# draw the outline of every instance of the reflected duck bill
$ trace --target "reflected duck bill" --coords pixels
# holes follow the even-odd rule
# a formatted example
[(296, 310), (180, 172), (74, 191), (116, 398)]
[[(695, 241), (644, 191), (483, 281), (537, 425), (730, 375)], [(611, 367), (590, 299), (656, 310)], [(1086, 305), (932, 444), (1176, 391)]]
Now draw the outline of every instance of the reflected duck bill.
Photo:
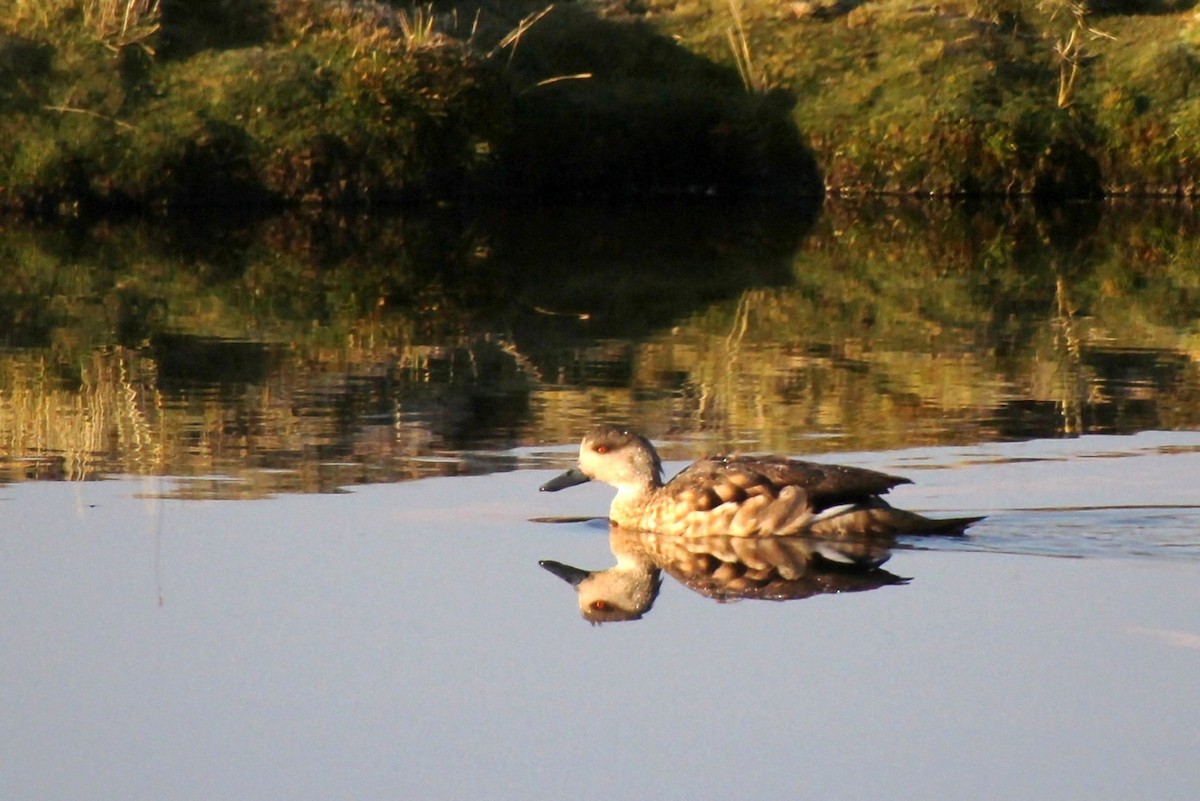
[(586, 570), (552, 560), (541, 560), (538, 564), (544, 569), (575, 587), (576, 587), (585, 579), (591, 575), (591, 571)]
[(573, 467), (542, 485), (539, 489), (546, 492), (553, 492), (573, 486), (588, 482), (592, 479), (578, 467)]

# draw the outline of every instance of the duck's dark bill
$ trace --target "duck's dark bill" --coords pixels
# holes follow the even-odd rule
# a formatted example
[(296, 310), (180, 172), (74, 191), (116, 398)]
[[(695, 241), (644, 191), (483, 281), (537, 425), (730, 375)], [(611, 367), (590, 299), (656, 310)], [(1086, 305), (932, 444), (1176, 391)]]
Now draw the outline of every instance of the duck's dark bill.
[(590, 575), (591, 572), (552, 560), (542, 560), (538, 562), (540, 566), (556, 576), (574, 586), (578, 586), (578, 584)]
[(540, 491), (554, 492), (569, 487), (587, 482), (591, 479), (577, 467), (574, 467), (547, 482), (540, 487)]

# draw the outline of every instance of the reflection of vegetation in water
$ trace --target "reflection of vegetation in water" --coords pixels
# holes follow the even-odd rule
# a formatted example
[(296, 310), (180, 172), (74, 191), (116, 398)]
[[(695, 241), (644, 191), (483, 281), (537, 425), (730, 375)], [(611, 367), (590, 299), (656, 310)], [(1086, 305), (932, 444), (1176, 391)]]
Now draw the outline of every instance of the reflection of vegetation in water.
[[(706, 431), (705, 437), (728, 446), (790, 451), (830, 447), (800, 440), (806, 434), (836, 435), (836, 447), (897, 447), (911, 444), (1193, 426), (1197, 418), (1194, 352), (1194, 276), (1186, 260), (1178, 260), (1178, 240), (1131, 258), (1123, 246), (1136, 226), (1114, 214), (1108, 230), (1092, 233), (1070, 220), (1039, 220), (1031, 214), (994, 221), (983, 214), (960, 214), (946, 207), (927, 220), (902, 207), (869, 214), (832, 209), (796, 257), (793, 287), (745, 292), (738, 300), (715, 304), (642, 346), (634, 360), (630, 397), (655, 398), (641, 404), (649, 431)], [(612, 410), (613, 420), (632, 413), (633, 400)], [(1142, 290), (1118, 293), (1115, 287), (1136, 285)]]
[(279, 219), (243, 228), (154, 229), (141, 226), (100, 226), (78, 239), (56, 231), (13, 230), (1, 245), (15, 267), (0, 280), (8, 346), (0, 402), (11, 478), (31, 473), (84, 478), (112, 472), (247, 475), (244, 485), (191, 486), (188, 490), (253, 496), (276, 489), (329, 489), (350, 483), (412, 477), (461, 468), (413, 460), (456, 443), (455, 431), (474, 428), (501, 430), (527, 406), (525, 380), (497, 337), (466, 332), (484, 286), (473, 287), (441, 264), (454, 258), (427, 250), (422, 226), (377, 221), (368, 237), (320, 220)]
[[(78, 365), (54, 364), (33, 351), (9, 352), (0, 367), (0, 429), (3, 433), (0, 473), (4, 478), (87, 479), (114, 473), (240, 477), (240, 483), (212, 485), (203, 491), (249, 498), (280, 490), (331, 490), (350, 484), (458, 472), (462, 464), (431, 462), (428, 457), (448, 448), (459, 428), (487, 428), (497, 433), (526, 411), (522, 381), (503, 352), (480, 343), (462, 347), (354, 348), (336, 352), (322, 348), (282, 354), (245, 343), (175, 336), (141, 350), (104, 348), (93, 351)], [(265, 359), (271, 360), (270, 369), (255, 376)], [(194, 368), (184, 373), (183, 358)]]
[[(0, 417), (4, 453), (17, 458), (4, 461), (3, 473), (10, 477), (82, 479), (96, 476), (101, 471), (137, 473), (154, 472), (162, 463), (158, 410), (161, 400), (154, 388), (153, 364), (131, 358), (120, 349), (97, 350), (80, 366), (77, 378), (53, 374), (63, 368), (36, 354), (11, 353), (2, 362)], [(112, 460), (101, 460), (100, 454), (112, 453)], [(42, 457), (21, 459), (32, 454)]]
[(109, 224), (71, 234), (20, 228), (0, 232), (0, 252), (11, 268), (0, 277), (0, 315), (5, 333), (0, 389), (4, 476), (86, 478), (114, 472), (192, 476), (237, 476), (238, 482), (191, 483), (181, 493), (255, 496), (282, 489), (330, 490), (347, 484), (514, 466), (521, 457), (495, 453), (511, 445), (572, 442), (594, 420), (627, 422), (651, 433), (694, 436), (696, 451), (726, 447), (794, 453), (1200, 425), (1195, 230), (1190, 217), (1160, 206), (1135, 212), (1116, 205), (1066, 218), (957, 208), (886, 206), (865, 208), (832, 207), (805, 238), (806, 221), (757, 209), (663, 210), (648, 222), (643, 209), (496, 216), (356, 220), (287, 218), (166, 228)]

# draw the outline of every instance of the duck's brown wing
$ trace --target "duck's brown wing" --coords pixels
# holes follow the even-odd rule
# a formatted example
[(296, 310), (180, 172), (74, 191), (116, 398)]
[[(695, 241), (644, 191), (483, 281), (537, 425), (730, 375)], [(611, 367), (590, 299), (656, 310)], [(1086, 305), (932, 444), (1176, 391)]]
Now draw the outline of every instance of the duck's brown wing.
[(668, 485), (672, 491), (689, 490), (699, 496), (711, 495), (712, 505), (731, 500), (740, 501), (751, 495), (765, 492), (775, 496), (786, 486), (795, 486), (804, 490), (814, 512), (842, 504), (863, 502), (888, 492), (893, 486), (912, 482), (908, 479), (861, 468), (793, 460), (777, 457), (747, 457), (725, 456), (700, 460), (677, 475)]

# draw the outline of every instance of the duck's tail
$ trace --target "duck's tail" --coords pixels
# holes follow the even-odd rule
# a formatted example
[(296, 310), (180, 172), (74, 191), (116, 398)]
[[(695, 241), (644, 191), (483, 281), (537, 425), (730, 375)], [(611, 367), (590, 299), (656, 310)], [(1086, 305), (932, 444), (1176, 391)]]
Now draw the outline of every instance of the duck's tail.
[(968, 527), (984, 519), (984, 516), (934, 519), (911, 513), (917, 528), (907, 530), (905, 533), (912, 534), (918, 534), (952, 536), (960, 536), (965, 534)]
[(985, 518), (981, 517), (931, 518), (909, 511), (895, 508), (880, 499), (874, 499), (870, 505), (836, 507), (823, 511), (809, 523), (808, 533), (817, 536), (836, 537), (850, 535), (883, 536), (924, 535), (962, 536), (968, 527)]

